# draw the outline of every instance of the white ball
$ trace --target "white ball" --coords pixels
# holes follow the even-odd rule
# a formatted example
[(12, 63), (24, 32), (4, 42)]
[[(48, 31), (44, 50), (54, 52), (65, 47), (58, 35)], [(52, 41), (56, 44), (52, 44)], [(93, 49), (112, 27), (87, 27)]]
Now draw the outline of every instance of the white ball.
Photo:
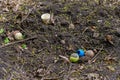
[(23, 37), (22, 33), (18, 32), (14, 34), (14, 36), (16, 40), (20, 40), (24, 38)]

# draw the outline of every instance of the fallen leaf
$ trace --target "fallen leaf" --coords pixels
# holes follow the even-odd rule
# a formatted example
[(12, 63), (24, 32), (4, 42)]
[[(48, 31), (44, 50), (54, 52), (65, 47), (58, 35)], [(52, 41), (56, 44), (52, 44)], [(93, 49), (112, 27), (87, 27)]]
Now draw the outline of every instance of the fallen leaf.
[(89, 29), (94, 32), (95, 30), (96, 32), (96, 26), (91, 26)]
[(13, 11), (15, 12), (18, 11), (19, 7), (20, 7), (18, 3), (15, 7), (14, 5)]
[(9, 10), (6, 6), (4, 9), (3, 7), (3, 11), (8, 12), (9, 12)]
[(107, 66), (107, 68), (111, 71), (115, 71), (115, 68), (112, 66)]
[(113, 40), (113, 36), (111, 35), (106, 35), (105, 38), (105, 40), (109, 42), (110, 44), (114, 45), (113, 41), (111, 40)]
[(86, 74), (89, 80), (96, 79), (94, 80), (99, 80), (100, 75), (96, 73), (90, 73)]
[(13, 34), (13, 32), (9, 32), (9, 31), (6, 33), (10, 41), (14, 41)]

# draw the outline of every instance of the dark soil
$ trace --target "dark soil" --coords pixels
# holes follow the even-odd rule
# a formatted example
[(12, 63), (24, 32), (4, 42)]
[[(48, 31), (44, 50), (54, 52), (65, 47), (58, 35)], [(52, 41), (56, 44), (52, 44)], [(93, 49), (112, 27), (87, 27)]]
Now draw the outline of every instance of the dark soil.
[[(1, 13), (0, 22), (0, 28), (3, 28), (5, 30), (4, 33), (0, 34), (0, 80), (120, 80), (120, 1), (116, 2), (111, 0), (107, 2), (103, 1), (103, 2), (97, 0), (93, 1), (89, 0), (82, 0), (78, 1), (72, 0), (36, 0), (34, 1), (30, 1), (21, 5), (22, 8), (20, 10), (14, 11), (10, 4), (7, 4), (9, 11), (2, 10), (2, 5), (0, 13)], [(87, 50), (91, 49), (96, 51), (96, 55), (99, 51), (99, 55), (96, 57), (94, 62), (90, 63), (82, 61), (75, 63), (68, 63), (63, 59), (58, 56), (61, 55), (69, 58), (70, 54), (74, 53), (77, 49), (81, 48)], [(24, 40), (17, 43), (16, 40), (8, 42), (12, 44), (8, 45), (9, 46), (4, 45), (4, 40), (7, 36), (7, 33), (15, 30), (19, 30), (25, 35), (24, 39), (32, 38), (28, 40)], [(51, 24), (44, 24), (41, 19), (41, 15), (44, 13), (50, 13), (54, 15), (53, 17), (55, 21)], [(27, 49), (22, 49), (19, 47), (23, 44), (27, 44)], [(112, 40), (106, 39), (107, 34), (108, 35), (112, 36)], [(71, 23), (75, 26), (71, 28), (70, 25)], [(3, 4), (2, 0), (0, 4), (4, 5)], [(30, 38), (34, 36), (38, 37)]]

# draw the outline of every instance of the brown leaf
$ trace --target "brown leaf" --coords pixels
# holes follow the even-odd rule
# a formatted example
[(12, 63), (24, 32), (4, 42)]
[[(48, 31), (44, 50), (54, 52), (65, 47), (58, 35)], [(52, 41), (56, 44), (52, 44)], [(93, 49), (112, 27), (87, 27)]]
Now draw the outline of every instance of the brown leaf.
[(96, 26), (91, 26), (89, 29), (94, 32), (95, 30), (96, 32)]
[(107, 61), (117, 61), (117, 57), (112, 57), (111, 55), (107, 55), (109, 56), (106, 56), (104, 60)]
[(115, 68), (112, 66), (107, 66), (107, 68), (111, 71), (115, 71)]
[(12, 41), (14, 40), (13, 33), (8, 31), (6, 34), (11, 42)]
[(15, 12), (18, 11), (19, 7), (20, 7), (18, 3), (15, 7), (14, 5), (13, 11)]
[(114, 44), (112, 40), (113, 40), (113, 36), (111, 35), (106, 35), (105, 38), (105, 40), (109, 42), (109, 43), (113, 45)]

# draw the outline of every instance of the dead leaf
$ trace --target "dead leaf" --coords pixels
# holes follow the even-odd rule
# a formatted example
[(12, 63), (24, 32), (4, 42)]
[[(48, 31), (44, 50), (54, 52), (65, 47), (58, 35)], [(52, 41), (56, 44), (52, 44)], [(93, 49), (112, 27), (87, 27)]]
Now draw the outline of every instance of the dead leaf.
[(0, 14), (0, 21), (3, 22), (7, 21), (6, 17), (2, 14)]
[(96, 31), (96, 26), (92, 26), (89, 28), (92, 32)]
[(91, 79), (99, 80), (100, 75), (96, 73), (89, 73), (87, 74), (86, 74), (88, 78), (88, 80), (93, 80)]
[(15, 12), (18, 11), (19, 7), (20, 7), (18, 3), (15, 7), (14, 5), (13, 11)]
[(69, 47), (68, 45), (67, 50), (72, 51), (70, 50), (74, 50), (74, 49), (73, 45), (69, 44)]
[(3, 8), (3, 11), (9, 12), (9, 11), (8, 7), (4, 7), (6, 8)]
[(113, 40), (113, 36), (111, 35), (106, 35), (105, 38), (105, 40), (109, 42), (110, 44), (114, 45), (113, 41), (111, 40)]
[(66, 43), (65, 40), (61, 40), (61, 42), (60, 40), (61, 44), (65, 44)]
[(115, 71), (115, 68), (112, 66), (107, 66), (107, 68), (111, 71)]
[(6, 34), (8, 37), (10, 41), (14, 41), (13, 33), (8, 31)]
[(106, 56), (104, 60), (108, 61), (112, 60), (113, 61), (117, 61), (117, 57), (113, 57), (110, 55), (108, 56)]
[(104, 60), (107, 64), (111, 64), (115, 62), (118, 62), (117, 57), (112, 57), (111, 55), (107, 55), (109, 56), (106, 56)]

